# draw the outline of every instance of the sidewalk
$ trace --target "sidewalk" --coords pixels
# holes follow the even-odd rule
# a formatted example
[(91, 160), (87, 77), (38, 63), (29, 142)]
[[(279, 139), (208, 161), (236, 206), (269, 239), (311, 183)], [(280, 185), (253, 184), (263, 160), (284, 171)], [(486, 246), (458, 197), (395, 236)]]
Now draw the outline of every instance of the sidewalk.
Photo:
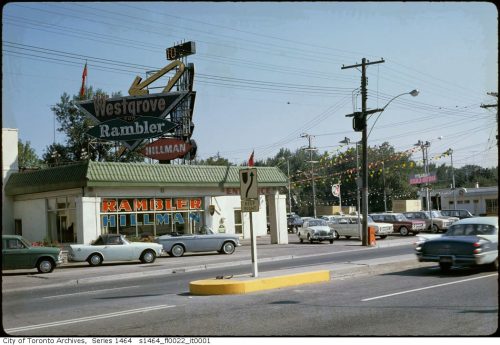
[[(251, 253), (250, 240), (241, 240), (242, 246), (237, 248), (234, 254), (228, 256), (214, 253), (200, 254), (187, 254), (181, 258), (167, 257), (160, 257), (152, 264), (145, 265), (134, 262), (126, 262), (106, 264), (98, 267), (91, 267), (86, 263), (68, 263), (56, 268), (51, 274), (39, 274), (34, 270), (15, 270), (2, 272), (2, 292), (29, 290), (36, 288), (48, 288), (58, 286), (76, 286), (96, 282), (111, 281), (141, 277), (150, 277), (185, 272), (211, 269), (221, 267), (229, 267), (251, 264)], [(270, 236), (264, 236), (257, 238), (257, 250), (258, 262), (265, 262), (314, 256), (329, 255), (333, 252), (340, 252), (358, 250), (370, 250), (370, 247), (363, 247), (359, 241), (336, 241), (332, 244), (326, 243), (312, 245), (308, 244), (299, 244), (296, 235), (289, 234), (290, 244), (270, 244)], [(371, 267), (373, 260), (369, 263), (359, 263), (337, 264), (333, 267), (315, 267), (314, 270), (325, 269), (336, 273), (336, 277), (342, 269), (342, 275), (349, 276), (354, 269)], [(390, 240), (377, 241), (377, 247), (381, 247), (411, 245), (415, 239), (410, 237), (404, 238), (396, 237)], [(282, 275), (287, 272), (280, 271), (273, 273), (266, 272), (262, 275)], [(413, 264), (418, 263), (412, 254), (407, 259)], [(389, 261), (399, 263), (403, 258), (398, 256)], [(311, 269), (306, 267), (293, 271), (300, 273)]]

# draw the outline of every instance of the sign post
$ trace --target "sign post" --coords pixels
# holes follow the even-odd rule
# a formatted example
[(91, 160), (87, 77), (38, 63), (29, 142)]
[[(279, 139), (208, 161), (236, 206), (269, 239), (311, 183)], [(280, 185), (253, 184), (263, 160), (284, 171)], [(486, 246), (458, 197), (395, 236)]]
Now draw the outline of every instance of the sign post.
[(256, 237), (253, 230), (253, 212), (259, 211), (259, 200), (257, 180), (257, 168), (252, 168), (250, 169), (244, 169), (240, 170), (240, 185), (241, 207), (241, 212), (250, 212), (250, 223), (251, 245), (252, 269), (252, 276), (256, 278), (258, 275), (257, 254), (256, 241)]

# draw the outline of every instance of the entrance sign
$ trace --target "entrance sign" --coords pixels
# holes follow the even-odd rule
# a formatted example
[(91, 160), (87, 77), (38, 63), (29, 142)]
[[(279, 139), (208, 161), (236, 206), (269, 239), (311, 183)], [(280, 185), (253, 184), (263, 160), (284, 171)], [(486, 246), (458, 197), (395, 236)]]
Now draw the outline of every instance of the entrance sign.
[(242, 200), (249, 199), (258, 199), (259, 197), (258, 191), (257, 176), (257, 168), (252, 168), (250, 169), (244, 169), (240, 170), (240, 191)]
[(260, 205), (259, 199), (242, 199), (241, 202), (241, 211), (244, 212), (258, 212), (259, 210), (259, 203)]
[(434, 172), (427, 174), (413, 174), (410, 178), (409, 183), (412, 185), (417, 184), (428, 183), (432, 183), (437, 182), (437, 174)]

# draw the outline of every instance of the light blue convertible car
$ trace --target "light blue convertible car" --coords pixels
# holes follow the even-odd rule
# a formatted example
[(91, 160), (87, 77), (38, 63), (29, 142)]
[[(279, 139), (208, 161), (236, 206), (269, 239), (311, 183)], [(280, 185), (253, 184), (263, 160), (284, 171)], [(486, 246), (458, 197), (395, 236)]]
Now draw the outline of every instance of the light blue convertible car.
[(196, 233), (192, 234), (180, 235), (173, 234), (160, 236), (154, 240), (163, 246), (163, 250), (171, 256), (178, 257), (182, 256), (186, 252), (204, 252), (217, 251), (222, 254), (230, 254), (234, 253), (236, 247), (241, 246), (238, 235), (226, 234), (216, 234), (208, 227), (204, 226)]

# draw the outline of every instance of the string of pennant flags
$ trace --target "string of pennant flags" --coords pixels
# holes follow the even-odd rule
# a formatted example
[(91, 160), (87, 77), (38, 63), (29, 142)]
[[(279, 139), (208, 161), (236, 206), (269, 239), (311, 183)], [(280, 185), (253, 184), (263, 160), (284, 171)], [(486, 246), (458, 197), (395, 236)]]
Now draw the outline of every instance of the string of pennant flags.
[[(423, 160), (412, 160), (408, 162), (402, 162), (399, 164), (392, 164), (388, 167), (384, 165), (388, 162), (396, 162), (402, 159), (407, 159), (413, 154), (422, 149), (418, 146), (390, 156), (382, 160), (368, 163), (369, 177), (380, 176), (385, 168), (385, 173), (396, 172), (402, 169), (413, 168), (418, 164), (423, 162)], [(356, 161), (356, 157), (351, 155), (354, 149), (350, 148), (346, 151), (335, 155), (335, 153), (331, 155), (326, 154), (319, 159), (319, 166), (315, 170), (319, 172), (347, 163), (351, 163)], [(316, 183), (325, 184), (336, 182), (340, 180), (347, 182), (355, 180), (358, 168), (354, 167), (341, 171), (332, 173), (322, 176), (317, 176), (314, 178)], [(307, 176), (308, 172), (301, 172), (290, 177), (291, 178), (300, 178), (302, 179), (291, 182), (291, 187), (298, 187), (303, 185), (308, 186), (311, 182), (311, 178)], [(428, 158), (431, 160), (439, 160), (450, 155), (449, 150), (438, 155)], [(336, 151), (340, 152), (341, 147)]]

